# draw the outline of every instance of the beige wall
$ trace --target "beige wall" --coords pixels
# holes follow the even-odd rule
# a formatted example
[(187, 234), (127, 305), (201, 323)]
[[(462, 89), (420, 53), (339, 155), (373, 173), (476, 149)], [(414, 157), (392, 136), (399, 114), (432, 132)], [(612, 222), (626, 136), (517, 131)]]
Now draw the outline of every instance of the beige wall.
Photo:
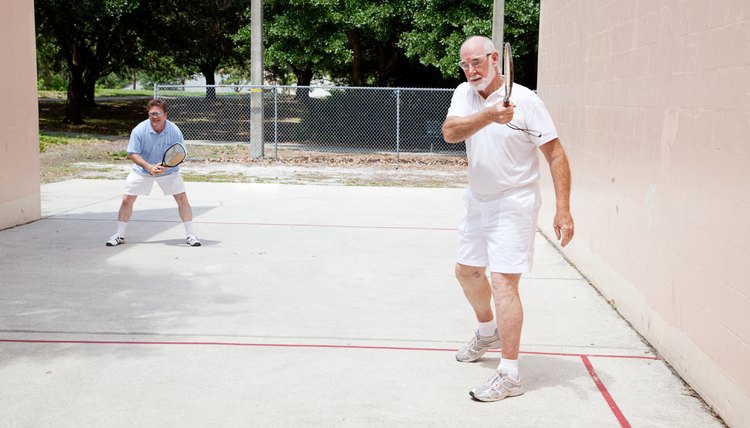
[[(569, 155), (573, 173), (572, 209), (576, 222), (576, 239), (564, 252), (618, 310), (648, 340), (680, 375), (733, 427), (750, 427), (750, 2), (746, 0), (666, 0), (660, 1), (542, 0), (538, 91), (549, 107)], [(549, 234), (554, 196), (547, 177), (544, 184), (546, 202), (539, 225)]]
[(0, 230), (39, 219), (41, 214), (38, 141), (38, 114), (37, 99), (34, 12), (32, 1), (0, 0), (0, 57), (3, 65), (0, 69), (0, 91), (3, 96), (3, 101), (0, 105)]

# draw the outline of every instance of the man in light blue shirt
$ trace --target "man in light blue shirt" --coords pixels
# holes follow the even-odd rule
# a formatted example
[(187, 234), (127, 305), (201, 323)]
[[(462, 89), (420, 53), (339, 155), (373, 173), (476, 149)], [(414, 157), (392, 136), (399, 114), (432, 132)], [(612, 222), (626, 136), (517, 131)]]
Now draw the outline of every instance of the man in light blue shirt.
[(167, 119), (167, 105), (163, 100), (153, 99), (147, 103), (148, 119), (138, 124), (131, 133), (127, 150), (129, 158), (133, 161), (132, 170), (126, 179), (125, 191), (118, 214), (117, 232), (106, 242), (106, 246), (116, 246), (125, 243), (125, 234), (128, 222), (132, 215), (134, 203), (138, 195), (149, 195), (154, 183), (158, 184), (165, 195), (172, 195), (177, 203), (179, 213), (186, 231), (186, 243), (191, 246), (200, 246), (201, 244), (194, 231), (192, 221), (192, 210), (187, 197), (179, 166), (168, 167), (161, 164), (165, 152), (171, 145), (178, 143), (184, 146), (184, 137), (178, 127)]

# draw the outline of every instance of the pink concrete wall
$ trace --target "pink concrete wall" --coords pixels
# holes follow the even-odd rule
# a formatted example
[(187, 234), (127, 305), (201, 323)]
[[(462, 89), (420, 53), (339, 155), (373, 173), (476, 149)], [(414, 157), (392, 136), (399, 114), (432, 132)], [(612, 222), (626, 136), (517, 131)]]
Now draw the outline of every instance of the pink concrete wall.
[(34, 10), (32, 1), (3, 1), (1, 6), (0, 21), (0, 55), (3, 65), (0, 69), (0, 91), (3, 95), (3, 101), (0, 105), (0, 229), (25, 223), (41, 218), (38, 136), (38, 111), (37, 102)]
[[(750, 2), (746, 0), (669, 0), (659, 1), (543, 0), (541, 13), (538, 91), (552, 113), (571, 162), (573, 177), (572, 207), (578, 236), (564, 252), (601, 292), (731, 426), (750, 426)], [(539, 222), (544, 232), (549, 234), (553, 205), (547, 203)], [(546, 202), (554, 201), (549, 178), (544, 183)]]

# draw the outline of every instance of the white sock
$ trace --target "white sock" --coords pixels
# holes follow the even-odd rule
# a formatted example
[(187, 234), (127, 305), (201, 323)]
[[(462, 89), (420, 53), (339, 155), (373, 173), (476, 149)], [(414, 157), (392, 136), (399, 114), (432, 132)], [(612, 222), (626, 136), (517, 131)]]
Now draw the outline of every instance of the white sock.
[(117, 229), (116, 234), (121, 237), (124, 237), (125, 235), (126, 230), (128, 222), (122, 222), (118, 221), (117, 224)]
[(195, 235), (194, 228), (193, 230), (193, 225), (192, 221), (184, 221), (183, 224), (185, 228), (187, 236), (188, 235)]
[(519, 380), (519, 375), (518, 360), (511, 360), (502, 358), (498, 366), (499, 371), (507, 373), (510, 378), (514, 380)]
[(495, 322), (496, 321), (492, 320), (487, 322), (478, 322), (478, 331), (480, 336), (486, 337), (490, 337), (494, 335), (497, 327)]

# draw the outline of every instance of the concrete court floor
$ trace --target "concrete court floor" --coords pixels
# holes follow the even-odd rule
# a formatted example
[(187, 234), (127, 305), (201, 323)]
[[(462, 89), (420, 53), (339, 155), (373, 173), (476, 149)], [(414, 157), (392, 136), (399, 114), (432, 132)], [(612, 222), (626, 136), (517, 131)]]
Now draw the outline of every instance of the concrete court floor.
[(43, 220), (0, 231), (0, 425), (4, 427), (440, 427), (444, 426), (591, 427), (719, 427), (724, 426), (651, 349), (542, 235), (538, 235), (534, 270), (521, 283), (525, 314), (521, 367), (526, 394), (497, 403), (472, 402), (467, 391), (485, 381), (499, 362), (498, 352), (487, 353), (478, 363), (456, 363), (454, 350), (470, 338), (476, 322), (452, 273), (457, 227), (461, 214), (461, 189), (390, 188), (269, 184), (187, 183), (202, 248), (187, 247), (172, 197), (164, 197), (158, 188), (137, 202), (125, 245), (111, 248), (103, 244), (113, 232), (123, 184), (120, 180), (73, 180), (42, 186)]

